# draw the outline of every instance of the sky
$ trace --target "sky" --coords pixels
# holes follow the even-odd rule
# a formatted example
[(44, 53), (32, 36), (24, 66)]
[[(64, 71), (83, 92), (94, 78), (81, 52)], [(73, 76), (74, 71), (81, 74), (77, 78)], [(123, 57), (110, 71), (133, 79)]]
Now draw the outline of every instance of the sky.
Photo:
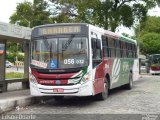
[[(0, 0), (0, 22), (10, 23), (9, 22), (9, 17), (15, 12), (17, 4), (18, 3), (24, 2), (25, 0), (4, 0)], [(27, 1), (31, 2), (34, 0), (26, 0)]]
[[(33, 0), (0, 0), (0, 22), (10, 23), (9, 22), (9, 17), (14, 13), (16, 9), (17, 3), (20, 3), (26, 1), (33, 2)], [(156, 7), (154, 9), (150, 10), (149, 10), (148, 14), (151, 15), (156, 16), (160, 16), (160, 8)], [(121, 27), (116, 31), (119, 32), (119, 31), (126, 32), (127, 34), (131, 34), (129, 35), (133, 34), (133, 30), (132, 29), (124, 28), (126, 27)]]

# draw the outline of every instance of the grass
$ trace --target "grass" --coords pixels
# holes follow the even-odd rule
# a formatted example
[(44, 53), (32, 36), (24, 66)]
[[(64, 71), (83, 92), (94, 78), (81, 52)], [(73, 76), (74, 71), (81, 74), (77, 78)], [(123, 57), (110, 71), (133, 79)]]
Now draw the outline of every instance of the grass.
[(12, 72), (9, 73), (6, 73), (6, 79), (21, 78), (23, 78), (24, 73)]

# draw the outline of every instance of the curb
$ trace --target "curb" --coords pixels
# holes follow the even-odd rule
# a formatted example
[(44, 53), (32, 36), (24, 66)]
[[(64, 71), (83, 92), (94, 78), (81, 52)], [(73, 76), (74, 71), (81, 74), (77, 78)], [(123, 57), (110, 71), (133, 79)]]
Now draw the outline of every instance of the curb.
[(48, 96), (38, 97), (32, 96), (28, 96), (30, 97), (21, 97), (13, 99), (5, 100), (1, 100), (0, 103), (0, 114), (13, 110), (17, 108), (18, 107), (22, 108), (20, 107), (24, 107), (34, 104), (39, 103), (46, 100), (52, 99), (54, 97)]

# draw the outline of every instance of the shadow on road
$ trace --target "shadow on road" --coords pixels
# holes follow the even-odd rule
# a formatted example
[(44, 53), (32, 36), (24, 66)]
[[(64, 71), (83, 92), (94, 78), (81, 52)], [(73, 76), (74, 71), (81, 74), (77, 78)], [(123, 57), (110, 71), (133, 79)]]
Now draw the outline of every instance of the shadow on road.
[(86, 97), (66, 97), (62, 100), (58, 101), (55, 101), (54, 96), (53, 99), (51, 99), (47, 101), (44, 102), (44, 104), (48, 106), (49, 105), (50, 106), (65, 107), (69, 107), (67, 106), (72, 107), (85, 106), (94, 104), (95, 101), (96, 103), (96, 99), (94, 97), (90, 96)]

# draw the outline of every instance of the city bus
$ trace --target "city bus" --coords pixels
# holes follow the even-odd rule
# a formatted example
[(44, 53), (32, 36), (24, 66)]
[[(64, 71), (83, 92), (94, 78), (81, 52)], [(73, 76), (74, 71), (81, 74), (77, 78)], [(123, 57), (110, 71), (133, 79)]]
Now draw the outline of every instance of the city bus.
[(136, 40), (131, 39), (115, 33), (89, 24), (81, 23), (63, 23), (59, 24), (53, 24), (38, 26), (33, 29), (31, 35), (31, 46), (30, 69), (30, 87), (31, 95), (36, 96), (53, 96), (57, 100), (63, 99), (64, 96), (96, 96), (98, 99), (103, 100), (107, 98), (109, 90), (120, 86), (124, 86), (128, 89), (131, 89), (133, 85), (133, 75), (132, 71), (134, 62), (137, 57), (137, 45)]
[(147, 63), (148, 63), (147, 68), (148, 73), (153, 74), (160, 74), (160, 54), (152, 54), (150, 55), (149, 55)]

